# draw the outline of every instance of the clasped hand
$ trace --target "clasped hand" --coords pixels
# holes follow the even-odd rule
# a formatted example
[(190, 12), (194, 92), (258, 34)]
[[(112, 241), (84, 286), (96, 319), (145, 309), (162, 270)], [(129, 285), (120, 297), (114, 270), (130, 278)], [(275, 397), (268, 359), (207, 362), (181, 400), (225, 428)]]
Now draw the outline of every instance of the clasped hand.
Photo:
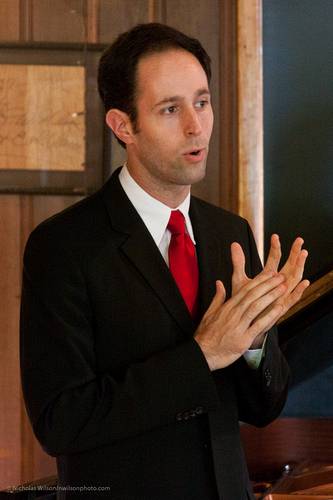
[(231, 254), (233, 267), (232, 282), (232, 297), (226, 301), (226, 292), (223, 284), (219, 279), (216, 283), (216, 293), (197, 330), (194, 337), (202, 350), (210, 369), (214, 370), (228, 366), (241, 356), (249, 349), (260, 348), (266, 332), (295, 304), (299, 301), (304, 291), (309, 285), (309, 280), (302, 280), (304, 268), (308, 253), (302, 247), (304, 242), (299, 236), (292, 245), (288, 259), (279, 272), (278, 269), (281, 258), (281, 248), (278, 235), (272, 235), (270, 251), (263, 271), (251, 280), (245, 273), (245, 257), (241, 246), (237, 243), (231, 243)]

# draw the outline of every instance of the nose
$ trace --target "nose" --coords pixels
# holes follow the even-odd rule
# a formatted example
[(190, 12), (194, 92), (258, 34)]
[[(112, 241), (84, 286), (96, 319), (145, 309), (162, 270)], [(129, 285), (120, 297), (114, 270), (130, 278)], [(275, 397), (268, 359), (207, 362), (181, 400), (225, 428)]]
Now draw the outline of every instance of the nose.
[(186, 136), (195, 136), (200, 135), (202, 131), (202, 127), (200, 119), (196, 110), (192, 108), (186, 111), (184, 119), (184, 132)]

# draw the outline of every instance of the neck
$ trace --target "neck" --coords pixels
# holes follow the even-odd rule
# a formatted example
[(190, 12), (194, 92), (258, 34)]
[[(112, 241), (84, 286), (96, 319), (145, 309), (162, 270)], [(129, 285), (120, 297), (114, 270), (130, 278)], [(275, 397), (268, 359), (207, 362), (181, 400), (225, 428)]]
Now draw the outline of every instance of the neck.
[(140, 174), (138, 170), (131, 167), (128, 161), (127, 163), (127, 168), (131, 176), (138, 185), (151, 196), (159, 201), (164, 204), (173, 209), (179, 206), (185, 199), (190, 191), (190, 185), (178, 185), (170, 183), (167, 185), (163, 185), (149, 176)]

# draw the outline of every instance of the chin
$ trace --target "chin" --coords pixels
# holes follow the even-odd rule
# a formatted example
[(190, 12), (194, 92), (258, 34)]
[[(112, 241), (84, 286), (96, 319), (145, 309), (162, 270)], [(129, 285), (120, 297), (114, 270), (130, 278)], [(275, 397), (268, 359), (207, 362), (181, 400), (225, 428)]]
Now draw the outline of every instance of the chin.
[(195, 184), (199, 182), (205, 178), (206, 172), (206, 164), (205, 164), (201, 166), (199, 166), (191, 167), (191, 170), (187, 172), (187, 184)]

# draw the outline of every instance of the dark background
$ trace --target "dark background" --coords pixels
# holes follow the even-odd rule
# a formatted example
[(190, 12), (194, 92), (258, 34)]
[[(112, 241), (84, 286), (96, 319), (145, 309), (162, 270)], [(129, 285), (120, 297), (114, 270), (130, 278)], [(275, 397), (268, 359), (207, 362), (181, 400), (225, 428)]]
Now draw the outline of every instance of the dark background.
[[(301, 235), (309, 252), (305, 275), (312, 281), (333, 269), (333, 0), (263, 0), (264, 85), (264, 143), (265, 185), (265, 248), (267, 253), (270, 235), (275, 232), (281, 236), (285, 256), (295, 236)], [(292, 386), (287, 404), (284, 411), (286, 416), (333, 416), (333, 303), (331, 311), (301, 332), (286, 345), (286, 354), (292, 370)]]

